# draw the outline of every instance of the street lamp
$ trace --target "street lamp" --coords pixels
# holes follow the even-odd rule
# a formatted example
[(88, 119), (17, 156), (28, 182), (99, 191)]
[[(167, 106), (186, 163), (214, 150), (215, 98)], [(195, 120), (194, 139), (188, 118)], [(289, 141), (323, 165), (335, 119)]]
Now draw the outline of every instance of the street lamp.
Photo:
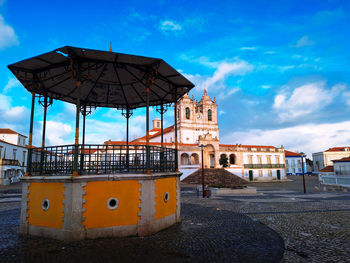
[(306, 155), (304, 154), (306, 153), (300, 152), (301, 160), (302, 171), (303, 181), (303, 186), (304, 194), (306, 194), (306, 189), (305, 180), (304, 165), (303, 159)]
[(202, 181), (202, 196), (204, 199), (205, 195), (205, 189), (204, 174), (204, 147), (206, 147), (206, 146), (202, 144), (199, 146), (201, 149), (201, 153), (202, 167), (201, 171)]

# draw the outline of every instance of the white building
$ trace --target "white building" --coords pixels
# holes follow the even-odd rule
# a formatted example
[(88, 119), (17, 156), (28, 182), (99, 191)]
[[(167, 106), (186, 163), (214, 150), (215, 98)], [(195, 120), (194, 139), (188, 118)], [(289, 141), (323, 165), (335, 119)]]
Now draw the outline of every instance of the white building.
[(7, 185), (13, 182), (18, 182), (19, 178), (23, 176), (26, 170), (27, 158), (27, 149), (25, 143), (27, 137), (16, 132), (10, 129), (0, 129), (0, 185)]
[[(186, 93), (179, 102), (177, 107), (178, 115), (178, 124), (179, 158), (179, 167), (181, 171), (185, 175), (191, 174), (200, 167), (201, 157), (200, 145), (202, 144), (206, 146), (204, 150), (204, 166), (207, 168), (217, 168), (221, 167), (219, 160), (222, 155), (226, 155), (229, 163), (227, 169), (234, 174), (248, 180), (253, 180), (257, 181), (270, 180), (286, 179), (284, 147), (278, 148), (271, 146), (231, 144), (220, 144), (219, 137), (219, 129), (217, 119), (217, 106), (216, 99), (212, 100), (205, 91), (200, 101), (196, 101), (194, 97), (190, 98)], [(153, 129), (149, 132), (151, 145), (160, 145), (161, 138), (160, 121), (158, 118), (153, 121)], [(175, 147), (174, 139), (175, 141), (174, 125), (164, 129), (164, 143), (165, 147)], [(146, 137), (144, 136), (133, 141), (131, 144), (141, 144), (145, 143)], [(125, 142), (115, 141), (107, 141), (106, 144), (120, 144)]]
[(333, 160), (334, 166), (334, 174), (337, 175), (346, 175), (350, 176), (350, 157), (346, 157), (341, 159), (335, 160)]
[(322, 152), (312, 153), (313, 159), (313, 167), (315, 172), (319, 171), (327, 166), (333, 166), (333, 160), (337, 160), (346, 157), (350, 157), (350, 147), (334, 147)]
[(286, 171), (287, 175), (302, 175), (302, 164), (303, 162), (304, 169), (304, 173), (310, 173), (309, 169), (307, 169), (307, 166), (306, 155), (305, 155), (302, 157), (300, 153), (298, 153), (290, 151), (285, 150), (286, 166)]

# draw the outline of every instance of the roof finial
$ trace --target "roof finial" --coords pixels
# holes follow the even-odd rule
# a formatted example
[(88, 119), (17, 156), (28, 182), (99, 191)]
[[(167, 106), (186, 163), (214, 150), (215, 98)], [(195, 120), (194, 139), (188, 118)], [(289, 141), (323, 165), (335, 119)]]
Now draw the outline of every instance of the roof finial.
[(207, 94), (207, 89), (208, 88), (204, 87), (204, 94)]
[(112, 44), (110, 40), (110, 45), (109, 52), (112, 52)]

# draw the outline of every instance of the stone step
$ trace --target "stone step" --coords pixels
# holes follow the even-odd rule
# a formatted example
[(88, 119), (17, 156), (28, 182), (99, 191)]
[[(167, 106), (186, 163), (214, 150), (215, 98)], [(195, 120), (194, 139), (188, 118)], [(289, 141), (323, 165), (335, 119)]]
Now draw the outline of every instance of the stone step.
[[(230, 188), (249, 184), (249, 182), (236, 175), (235, 175), (228, 171), (222, 168), (205, 168), (204, 171), (205, 185), (216, 187), (225, 187)], [(201, 184), (202, 180), (202, 176), (201, 173), (202, 169), (200, 169), (185, 178), (182, 182), (188, 184)]]

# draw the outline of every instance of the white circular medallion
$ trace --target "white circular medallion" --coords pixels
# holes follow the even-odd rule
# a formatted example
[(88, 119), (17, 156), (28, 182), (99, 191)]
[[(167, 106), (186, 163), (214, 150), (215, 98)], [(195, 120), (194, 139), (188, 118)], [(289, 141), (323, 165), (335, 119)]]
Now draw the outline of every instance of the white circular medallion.
[(164, 202), (168, 202), (169, 198), (169, 194), (170, 193), (166, 192), (164, 194)]
[(109, 198), (107, 201), (107, 205), (108, 209), (113, 210), (117, 209), (119, 205), (119, 201), (118, 199), (113, 197), (114, 198)]
[(50, 205), (50, 204), (49, 200), (45, 198), (45, 199), (42, 200), (41, 206), (44, 211), (47, 211), (49, 209)]

